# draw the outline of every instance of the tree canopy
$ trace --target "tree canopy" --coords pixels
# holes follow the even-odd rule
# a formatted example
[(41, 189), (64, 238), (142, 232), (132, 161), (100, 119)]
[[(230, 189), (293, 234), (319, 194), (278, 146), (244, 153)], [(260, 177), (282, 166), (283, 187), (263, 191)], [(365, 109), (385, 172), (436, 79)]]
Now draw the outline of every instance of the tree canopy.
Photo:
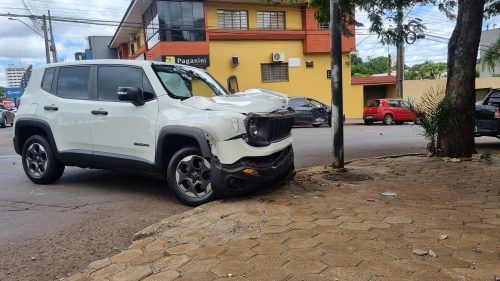
[(433, 62), (430, 60), (428, 60), (423, 63), (414, 65), (408, 69), (405, 73), (405, 80), (413, 80), (434, 79), (441, 79), (443, 75), (447, 69), (447, 63), (439, 62)]
[(365, 62), (355, 54), (351, 54), (351, 72), (352, 76), (368, 76), (376, 74), (387, 73), (388, 69), (388, 63), (389, 65), (388, 57), (382, 56), (374, 58), (370, 58)]

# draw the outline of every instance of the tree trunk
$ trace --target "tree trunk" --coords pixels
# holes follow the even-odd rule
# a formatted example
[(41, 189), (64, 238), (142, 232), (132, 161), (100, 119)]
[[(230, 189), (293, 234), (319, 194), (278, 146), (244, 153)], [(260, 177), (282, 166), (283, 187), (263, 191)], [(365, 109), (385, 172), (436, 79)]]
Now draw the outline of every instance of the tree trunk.
[(442, 134), (440, 134), (438, 146), (441, 156), (458, 158), (463, 157), (471, 157), (475, 150), (474, 130), (475, 122), (475, 83), (476, 63), (482, 28), (485, 0), (459, 0), (456, 26), (450, 39), (448, 49), (448, 78), (445, 99), (450, 104), (452, 109), (451, 114), (453, 120)]

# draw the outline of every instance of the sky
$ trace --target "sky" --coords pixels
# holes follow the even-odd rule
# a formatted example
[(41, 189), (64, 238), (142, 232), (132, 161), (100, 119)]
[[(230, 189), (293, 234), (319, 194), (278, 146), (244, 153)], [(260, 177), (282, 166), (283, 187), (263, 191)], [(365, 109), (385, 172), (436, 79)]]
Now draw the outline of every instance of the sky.
[[(6, 17), (0, 17), (0, 86), (6, 86), (6, 81), (4, 69), (9, 64), (30, 64), (39, 65), (45, 63), (44, 39), (19, 21), (10, 20)], [(24, 0), (31, 13), (37, 15), (46, 14), (49, 8), (52, 16), (58, 16), (115, 21), (121, 20), (131, 0), (115, 0), (111, 1), (93, 0)], [(85, 49), (85, 37), (95, 35), (113, 35), (116, 27), (94, 26), (62, 22), (53, 22), (54, 34), (59, 57), (68, 61), (74, 60), (74, 53)], [(429, 60), (440, 62), (446, 61), (447, 51), (447, 44), (433, 41), (447, 42), (445, 40), (434, 37), (430, 37), (418, 41), (414, 44), (406, 47), (406, 64), (411, 65)], [(434, 7), (424, 6), (426, 7), (416, 7), (410, 11), (405, 11), (409, 14), (406, 19), (421, 18), (428, 27), (427, 33), (433, 36), (449, 38), (453, 30), (455, 22), (449, 20)], [(366, 25), (356, 32), (358, 55), (365, 59), (395, 53), (395, 48), (390, 46), (383, 46), (379, 41), (376, 35), (369, 33), (367, 29), (370, 23), (365, 12), (357, 12), (357, 19)], [(1, 0), (0, 5), (0, 13), (28, 14), (22, 0)], [(500, 27), (500, 16), (484, 21), (484, 30), (487, 25)], [(27, 25), (32, 25), (28, 18), (23, 20)]]

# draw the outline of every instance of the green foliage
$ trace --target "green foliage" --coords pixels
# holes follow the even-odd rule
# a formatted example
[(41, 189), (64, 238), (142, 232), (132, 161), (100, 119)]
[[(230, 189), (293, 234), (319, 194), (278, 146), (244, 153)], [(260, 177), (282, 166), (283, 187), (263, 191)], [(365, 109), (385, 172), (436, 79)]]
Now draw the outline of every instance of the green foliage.
[(352, 75), (352, 76), (357, 77), (371, 76), (371, 75), (375, 74), (372, 70), (363, 65), (353, 65), (351, 69)]
[(447, 63), (441, 63), (443, 62), (436, 63), (428, 60), (421, 64), (417, 64), (411, 67), (406, 73), (406, 79), (409, 80), (437, 79), (441, 78), (443, 73), (445, 73), (447, 69)]
[(488, 161), (491, 161), (492, 159), (492, 155), (491, 151), (487, 150), (485, 151), (480, 155), (480, 159)]
[(353, 60), (354, 53), (351, 57), (351, 63), (352, 67), (351, 72), (352, 76), (369, 76), (375, 74), (386, 73), (388, 69), (388, 64), (389, 62), (387, 57), (382, 56), (370, 59), (364, 63), (362, 59), (355, 56), (355, 62)]
[(487, 69), (489, 71), (494, 75), (496, 66), (500, 63), (500, 37), (499, 37), (496, 42), (487, 49), (482, 55), (481, 62), (482, 68), (483, 70)]
[(417, 121), (424, 130), (424, 136), (429, 142), (427, 146), (427, 149), (432, 156), (440, 155), (439, 140), (439, 136), (446, 132), (449, 127), (457, 122), (461, 122), (461, 115), (451, 102), (444, 98), (445, 96), (445, 88), (436, 88), (438, 89), (430, 88), (422, 98), (421, 104), (417, 105), (415, 108), (417, 115)]
[(356, 53), (352, 53), (350, 56), (351, 61), (351, 65), (362, 65), (363, 63), (363, 62), (362, 58), (358, 57)]

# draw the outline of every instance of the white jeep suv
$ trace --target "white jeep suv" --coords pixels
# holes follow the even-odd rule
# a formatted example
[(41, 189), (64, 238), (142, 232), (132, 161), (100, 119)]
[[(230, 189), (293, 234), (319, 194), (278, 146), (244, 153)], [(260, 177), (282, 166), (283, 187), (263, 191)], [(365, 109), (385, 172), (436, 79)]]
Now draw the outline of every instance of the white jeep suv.
[(213, 199), (218, 195), (229, 196), (245, 194), (261, 186), (277, 184), (290, 178), (294, 172), (291, 131), (294, 121), (294, 111), (289, 109), (286, 95), (264, 90), (254, 89), (232, 95), (212, 77), (202, 70), (193, 67), (145, 61), (99, 60), (47, 65), (33, 70), (15, 121), (15, 134), (13, 140), (16, 152), (22, 156), (23, 168), (30, 180), (38, 184), (50, 184), (62, 176), (65, 166), (76, 166), (84, 168), (99, 168), (146, 174), (166, 179), (168, 185), (179, 199), (189, 205), (200, 205)]

